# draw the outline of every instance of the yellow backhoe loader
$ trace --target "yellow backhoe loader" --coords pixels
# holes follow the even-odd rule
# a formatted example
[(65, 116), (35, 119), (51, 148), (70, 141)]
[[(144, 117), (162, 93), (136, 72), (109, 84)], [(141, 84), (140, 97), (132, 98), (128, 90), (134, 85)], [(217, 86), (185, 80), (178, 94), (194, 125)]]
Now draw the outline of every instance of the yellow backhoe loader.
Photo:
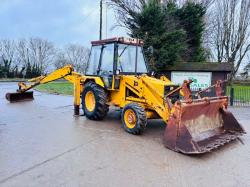
[(184, 81), (182, 86), (176, 85), (164, 76), (157, 78), (149, 74), (143, 53), (143, 41), (138, 39), (129, 39), (120, 37), (97, 41), (92, 41), (92, 47), (87, 69), (86, 74), (82, 75), (73, 71), (73, 67), (69, 65), (55, 71), (48, 75), (31, 79), (29, 85), (22, 82), (18, 84), (19, 88), (16, 93), (7, 93), (5, 98), (11, 102), (33, 99), (33, 92), (27, 91), (42, 83), (43, 84), (63, 78), (74, 84), (74, 114), (79, 115), (80, 104), (87, 118), (93, 120), (102, 120), (107, 114), (110, 106), (120, 107), (122, 110), (121, 116), (123, 129), (132, 134), (142, 134), (146, 127), (148, 119), (161, 119), (166, 123), (166, 127), (164, 135), (164, 143), (167, 148), (186, 154), (196, 154), (208, 152), (232, 140), (236, 139), (245, 132), (242, 127), (231, 113), (227, 111), (228, 97), (222, 96), (221, 87), (222, 82), (219, 81), (213, 86), (216, 90), (216, 96), (201, 98), (201, 92), (197, 93), (198, 99), (193, 99), (190, 88), (191, 80)]

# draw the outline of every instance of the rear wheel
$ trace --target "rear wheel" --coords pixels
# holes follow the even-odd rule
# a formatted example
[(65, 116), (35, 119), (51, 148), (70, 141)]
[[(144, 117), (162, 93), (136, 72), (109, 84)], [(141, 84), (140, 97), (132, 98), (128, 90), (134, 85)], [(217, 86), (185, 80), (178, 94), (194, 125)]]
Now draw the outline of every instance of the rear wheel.
[(107, 94), (106, 94), (105, 90), (93, 82), (89, 82), (84, 85), (84, 89), (82, 95), (82, 107), (87, 118), (88, 118), (92, 120), (101, 120), (107, 115), (108, 109), (108, 105), (106, 104), (108, 100)]
[(140, 134), (144, 131), (146, 127), (147, 121), (146, 115), (144, 110), (141, 106), (136, 103), (130, 103), (123, 108), (122, 115), (122, 122), (124, 130), (132, 134)]

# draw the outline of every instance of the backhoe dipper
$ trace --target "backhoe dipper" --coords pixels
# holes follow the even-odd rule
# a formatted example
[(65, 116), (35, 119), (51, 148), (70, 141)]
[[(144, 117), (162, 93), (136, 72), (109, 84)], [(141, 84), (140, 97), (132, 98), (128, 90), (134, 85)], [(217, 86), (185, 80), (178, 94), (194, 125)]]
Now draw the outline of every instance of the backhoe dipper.
[(68, 65), (45, 76), (41, 76), (30, 80), (28, 85), (22, 82), (18, 84), (19, 88), (16, 93), (7, 93), (5, 98), (11, 102), (33, 99), (33, 92), (27, 91), (42, 83), (43, 84), (63, 78), (74, 84), (74, 111), (75, 115), (79, 115), (80, 104), (85, 114), (88, 119), (95, 120), (102, 120), (107, 114), (110, 106), (118, 107), (122, 109), (121, 118), (123, 127), (128, 133), (135, 134), (142, 134), (146, 127), (148, 119), (161, 119), (166, 123), (166, 127), (164, 135), (164, 143), (166, 147), (172, 150), (186, 154), (196, 154), (208, 152), (232, 140), (236, 139), (245, 132), (233, 115), (227, 109), (228, 101), (228, 97), (221, 95), (220, 84), (223, 82), (219, 82), (215, 85), (217, 96), (208, 98), (201, 98), (199, 93), (199, 99), (193, 99), (190, 88), (191, 80), (185, 80), (182, 86), (175, 85), (167, 77), (163, 76), (156, 78), (148, 73), (148, 71), (143, 53), (143, 41), (138, 39), (129, 39), (121, 37), (97, 41), (92, 41), (92, 47), (87, 69), (85, 75), (74, 72), (72, 66)]

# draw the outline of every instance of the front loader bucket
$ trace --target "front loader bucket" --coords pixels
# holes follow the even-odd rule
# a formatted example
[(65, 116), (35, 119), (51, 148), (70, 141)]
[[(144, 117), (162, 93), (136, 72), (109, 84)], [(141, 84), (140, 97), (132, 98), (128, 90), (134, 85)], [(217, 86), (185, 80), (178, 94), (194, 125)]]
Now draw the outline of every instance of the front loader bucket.
[(10, 102), (18, 102), (23, 101), (32, 100), (34, 99), (32, 90), (31, 92), (26, 92), (20, 93), (22, 92), (11, 93), (7, 93), (6, 95), (6, 99)]
[(195, 100), (192, 102), (180, 102), (175, 104), (173, 112), (168, 122), (164, 135), (164, 143), (166, 147), (172, 150), (186, 154), (198, 154), (208, 152), (231, 141), (236, 139), (245, 132), (244, 130), (235, 118), (232, 113), (226, 110), (227, 103), (228, 97), (213, 97), (215, 98), (210, 98)]

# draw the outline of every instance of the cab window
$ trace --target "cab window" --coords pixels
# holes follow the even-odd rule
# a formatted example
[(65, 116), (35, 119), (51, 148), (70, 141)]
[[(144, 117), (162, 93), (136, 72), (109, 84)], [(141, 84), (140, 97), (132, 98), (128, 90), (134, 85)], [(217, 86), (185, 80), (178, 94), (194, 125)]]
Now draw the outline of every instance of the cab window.
[(143, 50), (142, 47), (138, 47), (138, 51), (137, 62), (137, 72), (142, 73), (147, 73), (147, 69), (144, 56), (143, 54)]
[[(120, 72), (131, 73), (136, 73), (134, 72), (141, 73), (147, 73), (147, 68), (146, 66), (142, 48), (141, 46), (136, 46), (123, 44), (119, 44), (118, 49), (118, 55), (117, 68)], [(136, 49), (137, 51), (137, 68), (136, 65)]]
[(112, 75), (113, 73), (113, 67), (114, 51), (114, 44), (109, 44), (107, 45), (103, 45), (102, 53), (102, 57), (101, 66), (99, 71), (99, 75), (103, 76), (108, 75)]
[(91, 50), (91, 54), (89, 60), (87, 69), (86, 74), (89, 75), (97, 75), (97, 71), (99, 63), (101, 51), (102, 46), (93, 46)]
[(136, 47), (131, 45), (120, 44), (118, 50), (118, 60), (117, 69), (121, 72), (135, 72), (135, 61), (136, 51)]

